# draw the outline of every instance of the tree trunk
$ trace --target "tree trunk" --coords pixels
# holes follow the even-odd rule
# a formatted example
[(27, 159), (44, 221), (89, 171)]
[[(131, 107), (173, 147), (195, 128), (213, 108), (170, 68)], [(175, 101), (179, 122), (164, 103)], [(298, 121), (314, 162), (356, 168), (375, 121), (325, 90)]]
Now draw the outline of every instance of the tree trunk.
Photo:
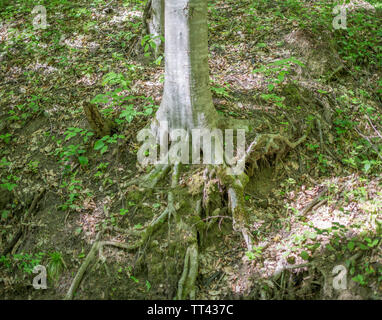
[(160, 39), (164, 37), (164, 0), (148, 0), (145, 10), (143, 18), (145, 33), (153, 36), (155, 40), (153, 40), (156, 45), (155, 52), (154, 52), (156, 59), (163, 51), (163, 46), (162, 39)]
[(216, 128), (217, 113), (213, 105), (209, 82), (208, 51), (207, 0), (165, 0), (165, 81), (162, 102), (152, 126), (154, 133), (159, 137), (158, 129), (162, 127), (164, 122), (168, 122), (168, 129), (185, 129), (189, 131), (194, 128)]
[(113, 124), (108, 120), (103, 118), (101, 114), (96, 106), (87, 102), (84, 102), (83, 106), (86, 117), (89, 124), (92, 129), (96, 134), (99, 137), (103, 137), (106, 135), (110, 135)]

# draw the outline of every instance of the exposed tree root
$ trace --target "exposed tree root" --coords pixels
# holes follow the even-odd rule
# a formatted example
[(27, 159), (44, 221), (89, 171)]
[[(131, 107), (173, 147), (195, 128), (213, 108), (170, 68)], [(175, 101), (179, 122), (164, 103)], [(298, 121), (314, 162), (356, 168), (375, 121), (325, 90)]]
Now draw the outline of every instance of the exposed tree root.
[(168, 165), (158, 165), (149, 174), (144, 177), (141, 186), (153, 189), (162, 178), (170, 171), (171, 167)]
[[(308, 212), (322, 200), (321, 198), (328, 192), (328, 188), (326, 185), (321, 192), (304, 208), (301, 214), (301, 215), (305, 216)], [(325, 201), (327, 201), (326, 199)]]
[(12, 239), (1, 254), (5, 256), (6, 255), (10, 252), (11, 252), (14, 247), (21, 237), (26, 230), (25, 223), (29, 217), (30, 216), (31, 216), (36, 208), (38, 203), (47, 189), (44, 188), (37, 193), (36, 193), (31, 204), (29, 208), (26, 212), (24, 216), (21, 220), (21, 226)]
[(170, 165), (157, 165), (155, 168), (142, 178), (140, 177), (131, 180), (126, 186), (139, 185), (139, 186), (144, 188), (153, 189), (162, 178), (169, 172), (171, 168)]
[(195, 287), (195, 283), (198, 273), (198, 243), (194, 243), (188, 247), (185, 257), (184, 263), (184, 267), (182, 275), (179, 281), (178, 286), (177, 299), (180, 300), (189, 298), (191, 299), (195, 299), (196, 288)]
[[(122, 243), (114, 241), (100, 241), (101, 231), (73, 281), (65, 299), (72, 299), (75, 291), (78, 287), (85, 272), (92, 260), (96, 258), (97, 251), (101, 261), (105, 262), (106, 258), (103, 253), (103, 246), (112, 246), (129, 251), (135, 251), (141, 248), (146, 248), (152, 237), (168, 218), (169, 240), (171, 225), (175, 224), (175, 234), (179, 241), (174, 247), (186, 247), (182, 274), (178, 282), (177, 299), (195, 299), (196, 293), (196, 280), (198, 273), (198, 257), (199, 253), (198, 242), (198, 231), (201, 226), (196, 223), (189, 223), (195, 220), (177, 214), (177, 208), (174, 191), (177, 187), (180, 173), (180, 165), (176, 164), (172, 168), (171, 188), (168, 193), (168, 203), (166, 208), (144, 228), (140, 230), (129, 230), (123, 233), (138, 239), (129, 243)], [(208, 219), (219, 215), (222, 203), (222, 192), (227, 192), (228, 198), (228, 208), (232, 216), (234, 230), (241, 233), (246, 244), (248, 251), (252, 250), (252, 241), (248, 224), (248, 215), (245, 209), (244, 192), (245, 187), (252, 172), (243, 172), (239, 174), (224, 163), (222, 166), (211, 166), (204, 171), (204, 180), (203, 199), (197, 202), (195, 219), (201, 222), (200, 215), (203, 208)], [(280, 134), (266, 134), (257, 136), (247, 149), (244, 155), (239, 155), (238, 164), (244, 166), (252, 163), (257, 168), (257, 161), (276, 154), (276, 161), (289, 149), (295, 148), (306, 139), (305, 135), (293, 143)], [(160, 180), (167, 174), (171, 167), (167, 165), (161, 165), (154, 169), (141, 180), (134, 180), (130, 184), (138, 184), (143, 187), (153, 189)], [(140, 259), (143, 255), (140, 251)], [(175, 223), (170, 224), (171, 220)], [(208, 216), (211, 211), (212, 215)]]
[[(64, 299), (69, 300), (73, 299), (73, 297), (89, 265), (96, 257), (97, 252), (102, 263), (106, 261), (103, 251), (103, 246), (112, 246), (129, 251), (134, 251), (142, 247), (166, 220), (166, 219), (175, 214), (174, 198), (171, 190), (169, 193), (169, 204), (166, 209), (145, 228), (142, 230), (127, 230), (125, 233), (132, 236), (138, 236), (141, 238), (131, 244), (129, 244), (113, 241), (100, 241), (101, 236), (107, 228), (100, 231), (97, 235), (96, 239), (83, 263), (80, 267)], [(157, 168), (147, 175), (144, 181), (149, 182), (153, 187), (164, 174), (168, 172), (170, 166), (162, 166), (164, 167)], [(172, 187), (174, 188), (177, 183), (179, 175), (179, 166), (177, 165), (173, 169)]]
[(93, 260), (94, 259), (99, 248), (99, 239), (102, 232), (98, 232), (96, 239), (92, 247), (81, 266), (78, 271), (65, 297), (64, 296), (64, 300), (72, 300), (75, 293), (89, 265)]
[[(229, 208), (233, 218), (233, 229), (241, 233), (245, 241), (248, 251), (252, 251), (252, 243), (250, 233), (248, 227), (248, 217), (244, 205), (244, 189), (249, 180), (248, 175), (244, 172), (240, 174), (233, 174), (232, 168), (225, 166), (221, 166), (223, 167), (217, 170), (217, 175), (221, 182), (227, 189), (228, 194)], [(244, 168), (246, 164), (252, 165), (251, 171), (249, 175), (253, 175), (253, 167), (258, 168), (257, 162), (262, 158), (276, 154), (276, 162), (280, 159), (282, 155), (286, 153), (287, 149), (293, 149), (306, 140), (307, 136), (305, 135), (293, 143), (287, 138), (279, 134), (263, 134), (256, 137), (254, 141), (250, 144), (245, 153), (238, 161), (237, 166)]]

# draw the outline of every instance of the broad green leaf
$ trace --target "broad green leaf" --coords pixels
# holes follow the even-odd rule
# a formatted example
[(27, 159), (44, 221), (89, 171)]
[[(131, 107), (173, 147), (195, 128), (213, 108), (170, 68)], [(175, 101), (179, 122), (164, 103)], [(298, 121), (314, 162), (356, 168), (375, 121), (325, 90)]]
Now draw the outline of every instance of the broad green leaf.
[(102, 148), (104, 146), (104, 142), (102, 140), (98, 140), (95, 144), (94, 146), (94, 150), (98, 150)]

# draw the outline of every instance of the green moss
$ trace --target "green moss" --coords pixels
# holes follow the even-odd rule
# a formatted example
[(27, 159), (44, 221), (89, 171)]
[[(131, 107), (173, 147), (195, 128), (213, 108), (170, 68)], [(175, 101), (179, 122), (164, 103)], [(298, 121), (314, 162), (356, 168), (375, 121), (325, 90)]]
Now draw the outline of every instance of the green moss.
[(143, 199), (144, 193), (140, 192), (142, 191), (136, 190), (132, 190), (134, 191), (129, 192), (127, 197), (129, 201), (134, 201), (138, 202), (138, 201)]

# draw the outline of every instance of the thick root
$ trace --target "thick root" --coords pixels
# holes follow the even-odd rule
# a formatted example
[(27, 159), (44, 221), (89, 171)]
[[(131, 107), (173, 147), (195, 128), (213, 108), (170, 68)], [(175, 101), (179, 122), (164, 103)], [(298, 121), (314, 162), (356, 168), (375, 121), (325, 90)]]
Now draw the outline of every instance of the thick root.
[[(98, 234), (95, 242), (85, 260), (78, 271), (64, 299), (72, 299), (88, 267), (98, 252), (101, 261), (106, 262), (102, 251), (105, 245), (117, 247), (129, 251), (134, 251), (142, 247), (146, 247), (151, 238), (168, 218), (170, 236), (170, 219), (174, 220), (176, 228), (176, 233), (179, 237), (180, 245), (187, 247), (182, 274), (178, 282), (177, 299), (195, 299), (196, 293), (196, 280), (198, 273), (198, 232), (196, 226), (190, 224), (189, 217), (181, 217), (177, 212), (174, 191), (178, 184), (180, 169), (180, 165), (175, 165), (172, 172), (171, 189), (168, 193), (168, 204), (165, 210), (142, 230), (131, 230), (126, 233), (132, 236), (138, 236), (139, 239), (130, 244), (111, 241), (99, 241), (102, 231)], [(248, 216), (245, 209), (244, 190), (249, 180), (247, 173), (236, 174), (231, 167), (224, 165), (219, 167), (213, 167), (210, 171), (206, 170), (204, 176), (206, 180), (203, 196), (203, 200), (198, 201), (197, 215), (200, 216), (202, 204), (206, 212), (213, 210), (217, 203), (210, 209), (211, 199), (210, 194), (211, 182), (216, 185), (217, 181), (220, 185), (220, 191), (226, 190), (228, 194), (228, 206), (232, 216), (234, 230), (241, 233), (245, 241), (248, 251), (252, 250), (253, 246), (248, 224)], [(293, 143), (283, 136), (275, 134), (260, 135), (250, 144), (245, 153), (238, 161), (244, 166), (248, 162), (256, 163), (259, 159), (265, 156), (284, 154), (288, 148), (294, 149), (306, 139), (305, 135)], [(158, 166), (141, 180), (140, 186), (153, 189), (160, 180), (171, 170), (169, 165)], [(136, 184), (138, 180), (133, 180), (130, 185)], [(215, 178), (216, 182), (211, 181)]]
[(140, 177), (131, 180), (126, 186), (127, 187), (134, 185), (139, 185), (139, 186), (144, 188), (153, 189), (162, 178), (168, 173), (171, 168), (169, 165), (158, 165), (150, 172), (142, 178)]
[(238, 160), (239, 164), (244, 166), (247, 163), (251, 163), (252, 167), (257, 167), (257, 161), (261, 159), (266, 159), (265, 156), (270, 156), (276, 154), (278, 160), (288, 149), (294, 149), (306, 140), (307, 136), (306, 134), (299, 139), (295, 142), (292, 142), (287, 138), (279, 134), (262, 134), (257, 136), (254, 140), (249, 146), (246, 151), (244, 157)]
[(195, 300), (196, 288), (195, 283), (198, 273), (198, 247), (197, 243), (194, 243), (188, 247), (185, 257), (184, 264), (183, 272), (178, 284), (178, 288), (177, 297), (178, 300), (189, 299)]
[(244, 208), (244, 187), (238, 178), (233, 185), (228, 190), (229, 207), (232, 214), (233, 220), (233, 229), (236, 231), (241, 232), (245, 241), (248, 251), (252, 251), (252, 242), (249, 231), (247, 225), (248, 218)]
[[(131, 236), (139, 236), (140, 239), (130, 244), (113, 241), (100, 241), (101, 235), (108, 229), (106, 228), (100, 231), (97, 235), (96, 239), (83, 263), (81, 265), (67, 293), (64, 298), (64, 300), (72, 300), (75, 293), (88, 267), (96, 257), (98, 251), (99, 259), (104, 263), (106, 259), (103, 253), (103, 246), (112, 246), (129, 251), (134, 251), (145, 245), (151, 237), (167, 219), (176, 214), (176, 211), (174, 203), (174, 196), (170, 190), (168, 197), (169, 204), (165, 210), (158, 216), (143, 230), (130, 230), (123, 232)], [(170, 168), (169, 166), (161, 166), (155, 169), (145, 177), (144, 182), (148, 182), (150, 187), (154, 187), (157, 182), (162, 178), (164, 174), (168, 172)], [(172, 178), (172, 188), (175, 188), (177, 184), (179, 176), (179, 164), (174, 167)]]
[(141, 186), (148, 188), (153, 189), (162, 178), (170, 171), (171, 167), (168, 165), (159, 165), (154, 169), (147, 175), (143, 178), (143, 183), (142, 181)]
[(65, 297), (64, 296), (64, 300), (72, 300), (75, 293), (89, 265), (94, 259), (96, 257), (96, 253), (98, 252), (100, 243), (99, 239), (102, 232), (98, 232), (96, 239), (90, 251), (82, 264), (75, 277), (71, 284), (71, 285)]
[[(244, 189), (249, 180), (248, 175), (244, 173), (237, 174), (229, 167), (225, 165), (217, 171), (217, 175), (222, 184), (227, 188), (229, 204), (229, 208), (233, 219), (233, 229), (241, 233), (245, 241), (248, 251), (251, 251), (253, 247), (248, 225), (248, 219), (244, 204)], [(294, 143), (289, 141), (289, 139), (279, 134), (265, 134), (263, 135), (258, 135), (254, 141), (250, 144), (245, 153), (238, 161), (237, 167), (244, 168), (246, 163), (252, 163), (255, 167), (258, 160), (271, 155), (276, 154), (278, 159), (286, 152), (288, 148), (293, 149), (306, 140), (307, 136), (303, 136)]]

